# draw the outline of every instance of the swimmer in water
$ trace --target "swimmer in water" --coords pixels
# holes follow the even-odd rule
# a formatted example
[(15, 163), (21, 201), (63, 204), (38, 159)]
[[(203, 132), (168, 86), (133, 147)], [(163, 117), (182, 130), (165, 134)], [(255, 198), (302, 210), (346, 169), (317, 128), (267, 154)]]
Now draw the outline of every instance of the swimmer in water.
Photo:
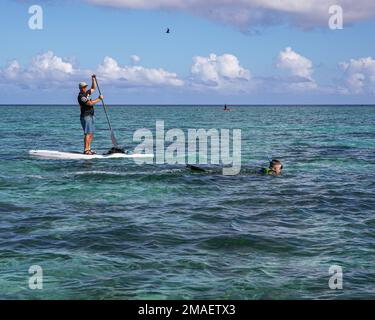
[[(257, 171), (252, 171), (251, 175), (257, 174), (264, 175), (268, 175), (277, 176), (281, 175), (283, 168), (283, 166), (280, 160), (274, 159), (269, 163), (269, 167), (267, 168), (264, 167)], [(207, 167), (202, 167), (195, 165), (187, 164), (189, 165), (185, 166), (193, 172), (208, 173), (215, 174), (220, 173), (222, 169), (219, 165), (219, 167), (215, 166)]]
[(262, 168), (259, 172), (259, 174), (272, 175), (276, 176), (281, 175), (283, 167), (283, 166), (280, 160), (274, 159), (273, 159), (270, 163), (268, 168)]

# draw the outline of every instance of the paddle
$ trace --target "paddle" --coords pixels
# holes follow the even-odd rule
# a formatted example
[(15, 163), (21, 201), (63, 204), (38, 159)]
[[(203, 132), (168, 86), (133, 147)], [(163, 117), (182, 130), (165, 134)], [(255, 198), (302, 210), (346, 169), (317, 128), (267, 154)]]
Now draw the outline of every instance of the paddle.
[[(119, 146), (113, 131), (106, 108), (104, 101), (104, 98), (102, 101), (103, 108), (105, 113), (109, 128), (111, 135), (111, 140), (114, 147), (114, 148), (119, 149)], [(99, 95), (102, 95), (101, 92), (98, 82), (96, 77), (95, 76), (96, 85), (99, 92)]]

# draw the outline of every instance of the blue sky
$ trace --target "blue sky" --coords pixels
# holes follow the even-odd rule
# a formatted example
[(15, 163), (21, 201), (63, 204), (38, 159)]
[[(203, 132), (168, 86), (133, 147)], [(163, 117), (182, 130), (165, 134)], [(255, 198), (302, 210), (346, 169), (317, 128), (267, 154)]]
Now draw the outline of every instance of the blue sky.
[[(306, 0), (312, 10), (304, 7), (300, 1), (285, 0), (283, 8), (277, 8), (269, 1), (249, 0), (247, 5), (235, 0), (229, 7), (224, 1), (208, 1), (203, 5), (198, 1), (191, 1), (191, 5), (181, 5), (181, 1), (138, 0), (136, 8), (131, 0), (95, 1), (42, 1), (36, 2), (3, 0), (0, 4), (2, 14), (0, 33), (2, 41), (0, 53), (0, 103), (55, 103), (74, 104), (77, 93), (77, 82), (88, 81), (90, 73), (96, 73), (102, 84), (102, 89), (108, 103), (137, 104), (281, 104), (350, 103), (369, 104), (374, 102), (375, 90), (375, 44), (372, 40), (375, 27), (375, 8), (371, 1), (359, 0), (354, 4), (346, 0), (341, 1), (344, 11), (344, 30), (332, 30), (328, 28), (329, 13), (321, 0)], [(31, 30), (28, 25), (29, 16), (28, 9), (33, 3), (43, 7), (43, 30)], [(168, 26), (171, 30), (170, 34), (164, 33)], [(295, 10), (294, 3), (300, 3)]]

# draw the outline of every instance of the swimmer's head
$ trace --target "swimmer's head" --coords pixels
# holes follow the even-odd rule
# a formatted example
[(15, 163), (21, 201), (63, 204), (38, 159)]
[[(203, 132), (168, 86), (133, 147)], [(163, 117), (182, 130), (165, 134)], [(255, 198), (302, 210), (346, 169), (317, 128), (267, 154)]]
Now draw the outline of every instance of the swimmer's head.
[(281, 174), (283, 167), (283, 166), (280, 160), (274, 159), (271, 161), (270, 162), (269, 169), (273, 171), (274, 173), (274, 174), (278, 175)]

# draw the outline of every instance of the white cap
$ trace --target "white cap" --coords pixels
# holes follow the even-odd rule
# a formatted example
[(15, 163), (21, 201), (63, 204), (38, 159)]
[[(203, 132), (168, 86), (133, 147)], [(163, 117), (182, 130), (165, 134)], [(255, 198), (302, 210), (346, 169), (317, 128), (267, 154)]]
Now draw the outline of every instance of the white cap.
[(79, 85), (79, 89), (81, 89), (88, 86), (86, 82), (80, 82)]

